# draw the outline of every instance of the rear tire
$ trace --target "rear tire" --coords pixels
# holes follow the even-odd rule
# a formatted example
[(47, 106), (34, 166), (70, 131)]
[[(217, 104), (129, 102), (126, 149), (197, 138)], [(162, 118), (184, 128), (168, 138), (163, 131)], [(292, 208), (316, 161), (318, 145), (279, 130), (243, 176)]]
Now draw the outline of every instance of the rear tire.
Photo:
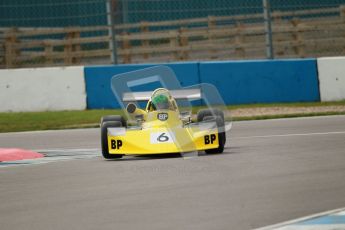
[(214, 108), (216, 109), (203, 109), (199, 111), (198, 111), (197, 115), (197, 119), (198, 121), (202, 121), (204, 117), (209, 116), (214, 116), (212, 117), (219, 116), (220, 116), (224, 122), (224, 114), (222, 110)]
[(126, 121), (122, 116), (118, 115), (106, 115), (108, 116), (103, 116), (101, 119), (101, 126), (102, 124), (102, 123), (110, 121), (118, 121), (122, 123), (120, 124), (124, 127), (128, 126), (127, 125), (127, 122)]
[(105, 121), (101, 123), (101, 140), (102, 154), (105, 159), (115, 159), (120, 158), (124, 155), (120, 154), (109, 154), (108, 137), (108, 132), (107, 128), (116, 127), (123, 127), (121, 121)]
[[(198, 122), (208, 120), (212, 117), (215, 119), (217, 125), (218, 131), (218, 140), (219, 146), (218, 148), (205, 150), (206, 153), (221, 153), (224, 151), (224, 147), (226, 142), (226, 137), (224, 123), (224, 115), (222, 111), (217, 109), (211, 109), (213, 110), (207, 109), (206, 109), (198, 112), (197, 117)], [(220, 129), (223, 132), (219, 132)]]

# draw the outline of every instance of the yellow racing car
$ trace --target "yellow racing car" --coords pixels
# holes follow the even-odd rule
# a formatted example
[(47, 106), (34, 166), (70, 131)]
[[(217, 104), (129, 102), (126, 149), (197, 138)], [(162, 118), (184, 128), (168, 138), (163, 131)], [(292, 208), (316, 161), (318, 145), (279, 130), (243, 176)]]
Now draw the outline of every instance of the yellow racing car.
[[(125, 155), (144, 155), (174, 153), (182, 153), (198, 151), (204, 151), (207, 153), (223, 153), (226, 138), (224, 126), (224, 113), (219, 109), (205, 109), (198, 111), (195, 123), (191, 112), (181, 112), (177, 105), (176, 100), (183, 99), (196, 99), (201, 97), (200, 89), (188, 89), (168, 90), (164, 88), (158, 88), (152, 91), (124, 93), (122, 100), (125, 102), (129, 102), (134, 99), (138, 102), (146, 102), (146, 109), (140, 109), (136, 103), (128, 103), (126, 107), (127, 119), (122, 116), (116, 115), (106, 116), (101, 119), (101, 138), (102, 154), (104, 158), (109, 159), (120, 158)], [(135, 122), (130, 125), (129, 119)]]

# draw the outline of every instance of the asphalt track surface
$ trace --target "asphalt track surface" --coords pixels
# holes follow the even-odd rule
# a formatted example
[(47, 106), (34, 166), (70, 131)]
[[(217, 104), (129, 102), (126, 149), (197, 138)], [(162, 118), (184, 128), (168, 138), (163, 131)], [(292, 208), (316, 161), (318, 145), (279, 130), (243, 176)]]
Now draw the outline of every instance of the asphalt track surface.
[[(261, 227), (320, 212), (345, 206), (345, 116), (235, 122), (228, 136), (227, 148), (224, 154), (183, 157), (153, 158), (131, 157), (120, 160), (107, 161), (99, 156), (74, 160), (57, 161), (52, 163), (9, 167), (0, 167), (0, 226), (1, 230), (14, 229), (142, 229), (250, 229)], [(84, 149), (99, 149), (99, 129), (94, 129), (14, 133), (10, 134), (0, 134), (0, 147), (19, 147), (31, 149), (56, 150), (57, 155), (61, 149), (65, 153), (81, 154)], [(93, 150), (96, 156), (99, 151)]]

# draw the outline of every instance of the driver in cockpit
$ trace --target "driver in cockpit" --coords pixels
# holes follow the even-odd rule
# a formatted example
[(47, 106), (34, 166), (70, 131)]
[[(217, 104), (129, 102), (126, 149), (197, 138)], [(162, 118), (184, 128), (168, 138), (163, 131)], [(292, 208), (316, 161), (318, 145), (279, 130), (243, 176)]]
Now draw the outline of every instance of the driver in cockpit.
[(162, 89), (155, 91), (152, 95), (151, 99), (152, 107), (153, 110), (176, 110), (177, 107), (173, 99), (169, 93), (169, 92), (166, 91)]

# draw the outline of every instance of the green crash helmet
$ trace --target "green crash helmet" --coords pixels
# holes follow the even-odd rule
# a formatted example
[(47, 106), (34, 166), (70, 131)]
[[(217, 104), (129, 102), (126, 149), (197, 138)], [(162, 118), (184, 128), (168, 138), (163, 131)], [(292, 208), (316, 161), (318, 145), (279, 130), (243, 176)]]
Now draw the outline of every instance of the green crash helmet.
[(152, 102), (153, 104), (155, 109), (160, 110), (162, 109), (165, 110), (169, 109), (169, 100), (168, 96), (167, 96), (163, 94), (158, 94), (160, 95), (157, 95), (152, 98)]

